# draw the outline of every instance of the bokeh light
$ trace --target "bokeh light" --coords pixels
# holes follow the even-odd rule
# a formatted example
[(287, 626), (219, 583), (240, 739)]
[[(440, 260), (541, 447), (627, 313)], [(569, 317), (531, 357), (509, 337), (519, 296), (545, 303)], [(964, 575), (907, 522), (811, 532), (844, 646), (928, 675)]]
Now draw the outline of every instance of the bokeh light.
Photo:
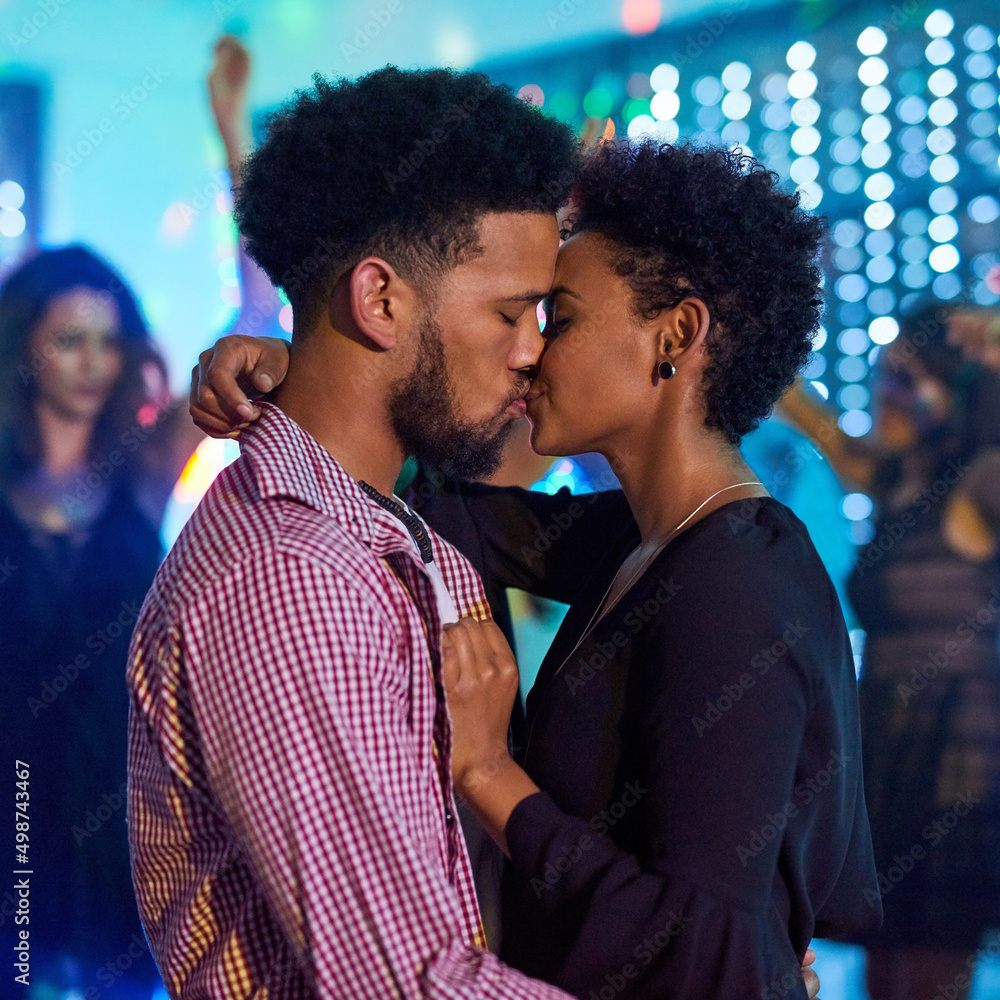
[(662, 13), (660, 0), (624, 0), (622, 11), (622, 21), (626, 31), (634, 35), (644, 35), (656, 30), (660, 23)]

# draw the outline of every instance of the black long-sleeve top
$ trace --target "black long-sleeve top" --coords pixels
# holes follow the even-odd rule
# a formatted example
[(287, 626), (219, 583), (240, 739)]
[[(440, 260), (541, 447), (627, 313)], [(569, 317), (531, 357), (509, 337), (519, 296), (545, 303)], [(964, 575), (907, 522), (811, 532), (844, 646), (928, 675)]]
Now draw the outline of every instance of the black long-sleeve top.
[(474, 526), (479, 558), (494, 581), (573, 603), (528, 699), (526, 748), (519, 755), (526, 772), (545, 790), (519, 803), (506, 827), (511, 860), (504, 883), (502, 958), (581, 997), (676, 998), (804, 998), (799, 963), (811, 937), (877, 928), (882, 914), (861, 780), (860, 740), (853, 659), (837, 596), (804, 527), (791, 511), (772, 498), (727, 503), (673, 540), (611, 611), (576, 645), (622, 561), (640, 540), (620, 493), (575, 497), (451, 484), (422, 512), (436, 529), (467, 517)]

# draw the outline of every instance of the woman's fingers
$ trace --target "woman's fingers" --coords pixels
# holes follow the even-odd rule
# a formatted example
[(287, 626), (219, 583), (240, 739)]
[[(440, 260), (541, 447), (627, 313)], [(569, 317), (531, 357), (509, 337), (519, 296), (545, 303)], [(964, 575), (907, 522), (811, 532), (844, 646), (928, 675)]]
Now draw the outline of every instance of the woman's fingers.
[(462, 678), (464, 668), (469, 669), (466, 665), (471, 661), (472, 649), (467, 633), (456, 624), (444, 625), (442, 636), (442, 680), (448, 693), (454, 691)]
[(516, 660), (507, 640), (499, 626), (492, 620), (480, 622), (481, 632), (495, 659), (501, 665), (512, 667), (516, 672)]
[(516, 689), (518, 678), (516, 662), (508, 644), (500, 629), (491, 621), (480, 622), (468, 616), (458, 622), (444, 627), (442, 639), (442, 675), (446, 690), (454, 696), (452, 701), (492, 697), (496, 694), (509, 695), (512, 689)]
[(807, 994), (810, 1000), (814, 1000), (818, 995), (820, 987), (820, 980), (816, 973), (810, 968), (803, 969), (803, 977), (807, 990)]
[[(202, 387), (199, 380), (199, 367), (197, 364), (192, 370), (192, 377), (189, 398), (189, 412), (195, 425), (208, 435), (217, 438), (232, 437), (238, 434), (239, 427), (234, 427), (228, 418), (222, 415), (214, 396), (210, 391)], [(211, 400), (211, 408), (206, 408), (199, 403), (202, 398)]]
[(289, 347), (286, 341), (270, 337), (249, 338), (250, 342), (247, 346), (250, 357), (250, 364), (248, 368), (252, 385), (261, 392), (265, 393), (269, 392), (284, 379), (288, 369), (289, 359)]
[(806, 952), (803, 959), (802, 971), (804, 980), (807, 990), (809, 1000), (817, 997), (820, 987), (820, 981), (818, 975), (811, 967), (816, 959), (816, 954), (814, 950), (810, 948)]
[(442, 635), (443, 671), (446, 689), (452, 688), (459, 683), (470, 685), (490, 674), (493, 669), (493, 656), (491, 647), (479, 623), (467, 617), (455, 623), (444, 626)]
[(217, 427), (224, 426), (226, 430), (232, 430), (250, 418), (254, 409), (236, 381), (237, 377), (243, 370), (245, 355), (240, 347), (220, 344), (201, 353), (198, 364), (193, 369), (189, 404), (193, 418)]
[(218, 415), (229, 419), (232, 424), (243, 422), (251, 418), (253, 407), (236, 379), (253, 371), (260, 349), (252, 344), (253, 338), (225, 338), (212, 349), (200, 355), (200, 380), (199, 405), (211, 413), (214, 406), (218, 411)]
[(284, 378), (288, 365), (288, 350), (285, 342), (275, 338), (257, 338), (240, 335), (232, 335), (223, 338), (213, 347), (203, 352), (192, 374), (190, 409), (195, 422), (208, 433), (227, 435), (259, 417), (260, 409), (247, 398), (246, 385), (256, 392), (268, 392)]

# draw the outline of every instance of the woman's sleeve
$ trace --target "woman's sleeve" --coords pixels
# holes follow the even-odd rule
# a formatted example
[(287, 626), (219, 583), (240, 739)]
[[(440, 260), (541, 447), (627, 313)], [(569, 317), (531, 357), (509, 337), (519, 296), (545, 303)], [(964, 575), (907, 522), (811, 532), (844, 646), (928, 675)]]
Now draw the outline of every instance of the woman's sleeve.
[(628, 504), (620, 490), (574, 495), (565, 487), (553, 495), (512, 487), (497, 487), (448, 479), (441, 475), (424, 474), (411, 506), (447, 539), (450, 525), (439, 523), (439, 516), (456, 517), (455, 500), (459, 501), (464, 515), (470, 519), (478, 536), (483, 567), (495, 583), (565, 603), (571, 603), (594, 568), (595, 559), (603, 555), (620, 535), (635, 525)]
[[(576, 927), (557, 985), (583, 997), (615, 977), (629, 999), (666, 996), (723, 999), (767, 996), (806, 997), (799, 969), (817, 911), (832, 898), (850, 852), (860, 780), (859, 746), (843, 724), (812, 662), (839, 645), (830, 613), (793, 600), (796, 580), (782, 588), (789, 600), (776, 599), (771, 579), (761, 581), (753, 568), (722, 560), (675, 573), (679, 590), (645, 636), (639, 635), (631, 669), (642, 680), (627, 699), (624, 725), (637, 743), (619, 769), (615, 787), (626, 812), (619, 829), (633, 821), (649, 855), (640, 859), (622, 850), (604, 833), (612, 816), (573, 817), (544, 792), (525, 799), (509, 818), (506, 835), (517, 879), (532, 890), (543, 919)], [(859, 875), (850, 899), (864, 925), (876, 916), (860, 897), (865, 873)]]

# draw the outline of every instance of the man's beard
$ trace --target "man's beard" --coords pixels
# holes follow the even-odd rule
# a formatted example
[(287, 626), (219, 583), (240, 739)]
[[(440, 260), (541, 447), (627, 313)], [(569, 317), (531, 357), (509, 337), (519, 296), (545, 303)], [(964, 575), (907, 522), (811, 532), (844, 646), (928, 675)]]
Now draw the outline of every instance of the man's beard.
[(500, 467), (504, 446), (515, 426), (515, 420), (503, 420), (503, 412), (524, 390), (514, 392), (497, 415), (480, 424), (463, 421), (456, 411), (454, 386), (450, 378), (439, 327), (428, 314), (419, 326), (420, 344), (418, 360), (410, 374), (392, 384), (389, 390), (389, 411), (394, 431), (404, 448), (419, 461), (457, 478), (471, 480), (486, 479)]

